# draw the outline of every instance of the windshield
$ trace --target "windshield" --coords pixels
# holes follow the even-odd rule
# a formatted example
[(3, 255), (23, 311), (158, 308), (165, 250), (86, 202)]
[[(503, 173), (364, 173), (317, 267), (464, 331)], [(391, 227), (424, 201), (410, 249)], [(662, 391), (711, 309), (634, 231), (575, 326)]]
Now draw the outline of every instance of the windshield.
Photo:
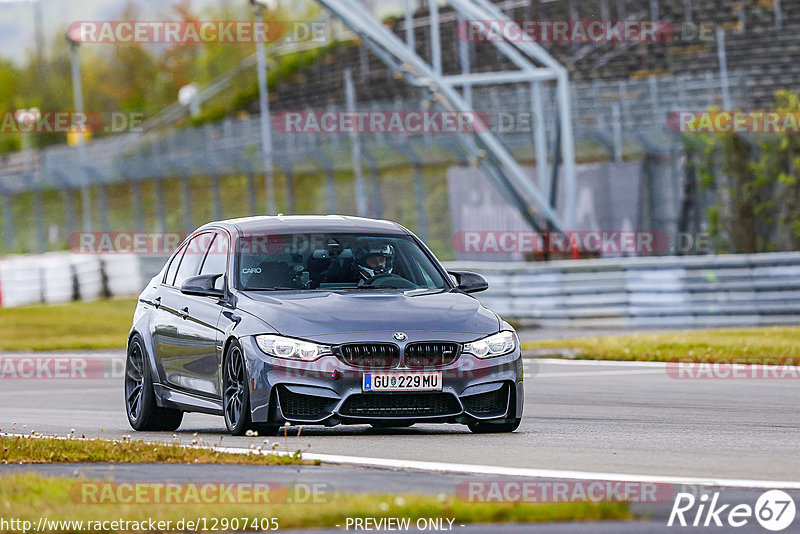
[(447, 287), (444, 279), (432, 261), (410, 236), (353, 233), (278, 234), (274, 233), (240, 237), (237, 246), (237, 286), (246, 291), (286, 290), (383, 289), (441, 289)]

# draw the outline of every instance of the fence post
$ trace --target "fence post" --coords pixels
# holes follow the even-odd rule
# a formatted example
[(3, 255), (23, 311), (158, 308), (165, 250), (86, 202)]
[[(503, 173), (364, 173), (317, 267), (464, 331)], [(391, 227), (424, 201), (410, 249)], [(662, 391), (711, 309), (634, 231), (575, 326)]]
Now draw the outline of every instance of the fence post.
[(253, 172), (247, 172), (248, 206), (250, 215), (256, 215), (258, 212), (256, 202), (256, 195), (255, 178)]
[(425, 208), (425, 198), (422, 168), (421, 162), (417, 160), (418, 161), (414, 161), (415, 186), (418, 222), (418, 230), (421, 239), (426, 240), (428, 236), (428, 229), (427, 218)]
[(194, 230), (192, 211), (191, 192), (190, 184), (191, 178), (187, 176), (183, 176), (180, 178), (181, 182), (181, 202), (184, 213), (184, 220), (185, 230), (188, 234)]
[(4, 225), (4, 231), (6, 254), (13, 252), (15, 237), (12, 207), (12, 203), (10, 195), (6, 193), (0, 195), (2, 199), (2, 206)]
[(142, 209), (143, 205), (141, 186), (140, 180), (136, 179), (131, 182), (131, 189), (133, 200), (135, 223), (135, 231), (142, 234), (145, 230), (144, 217)]
[(620, 107), (619, 103), (615, 102), (612, 105), (612, 127), (614, 146), (614, 158), (616, 162), (623, 162), (623, 141), (621, 119)]
[(658, 0), (650, 0), (649, 5), (650, 3), (650, 13), (651, 21), (655, 21), (658, 20), (659, 16), (659, 4)]
[(107, 196), (106, 185), (102, 183), (97, 183), (98, 199), (98, 205), (100, 229), (101, 232), (108, 231), (109, 229)]
[(543, 100), (542, 95), (542, 85), (540, 81), (536, 81), (531, 83), (531, 98), (534, 117), (532, 123), (534, 130), (534, 142), (538, 183), (542, 191), (549, 191), (549, 174), (547, 154), (547, 149)]
[[(469, 34), (469, 29), (466, 25), (467, 23), (459, 13), (457, 21), (458, 27), (463, 32), (458, 44), (460, 65), (462, 74), (469, 74), (471, 69), (471, 63), (468, 36)], [(465, 82), (463, 88), (463, 98), (471, 108), (472, 107), (473, 101), (472, 90), (472, 86), (469, 82)]]
[(74, 202), (71, 188), (66, 188), (62, 190), (62, 201), (64, 205), (67, 231), (67, 239), (76, 232), (76, 222), (75, 217)]
[(732, 107), (730, 91), (729, 76), (727, 61), (725, 39), (725, 30), (721, 27), (717, 27), (716, 33), (717, 39), (718, 53), (720, 72), (720, 79), (723, 97), (723, 103), (725, 110), (730, 110)]
[(43, 209), (42, 188), (40, 183), (35, 183), (35, 188), (33, 192), (34, 196), (34, 212), (36, 232), (35, 241), (36, 239), (36, 244), (35, 249), (37, 253), (43, 253), (45, 250), (45, 234)]
[(158, 230), (164, 232), (167, 228), (164, 197), (163, 184), (161, 179), (154, 179), (154, 185), (156, 201), (156, 213), (158, 228)]
[[(363, 217), (367, 216), (367, 197), (365, 189), (362, 170), (361, 153), (361, 140), (357, 131), (354, 128), (350, 135), (352, 160), (354, 174), (355, 188), (356, 211), (359, 217)], [(347, 68), (344, 72), (345, 89), (346, 97), (346, 105), (349, 112), (356, 112), (356, 103), (355, 90), (353, 82), (351, 69)]]
[(410, 49), (415, 50), (415, 41), (413, 11), (413, 0), (405, 0), (405, 35), (407, 44)]
[(211, 177), (212, 193), (212, 199), (213, 203), (212, 207), (213, 211), (213, 217), (216, 221), (222, 219), (222, 202), (221, 197), (220, 178), (218, 174), (214, 173)]
[(428, 0), (430, 15), (431, 49), (432, 64), (433, 70), (438, 74), (442, 74), (441, 42), (439, 20), (439, 11), (438, 0)]

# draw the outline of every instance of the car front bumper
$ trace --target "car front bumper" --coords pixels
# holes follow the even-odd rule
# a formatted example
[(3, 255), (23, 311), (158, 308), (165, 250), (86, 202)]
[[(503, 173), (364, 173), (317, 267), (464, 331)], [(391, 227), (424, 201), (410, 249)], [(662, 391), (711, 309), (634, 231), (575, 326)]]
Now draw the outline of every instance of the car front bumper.
[[(291, 361), (267, 356), (256, 345), (254, 338), (250, 337), (241, 340), (246, 355), (250, 380), (251, 414), (253, 422), (276, 424), (319, 424), (328, 426), (377, 422), (403, 422), (466, 423), (485, 420), (510, 420), (521, 418), (524, 398), (522, 362), (519, 343), (512, 353), (499, 357), (480, 359), (464, 353), (452, 364), (435, 369), (442, 372), (442, 391), (362, 392), (362, 376), (367, 370), (348, 365), (335, 356), (325, 356), (313, 362)], [(396, 368), (379, 372), (416, 372), (420, 370)]]

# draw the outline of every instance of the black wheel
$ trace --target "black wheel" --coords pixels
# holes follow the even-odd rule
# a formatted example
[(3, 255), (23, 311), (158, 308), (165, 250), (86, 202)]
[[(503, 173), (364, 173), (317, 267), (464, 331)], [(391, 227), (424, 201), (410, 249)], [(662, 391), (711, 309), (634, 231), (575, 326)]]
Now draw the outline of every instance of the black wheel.
[(511, 421), (505, 420), (502, 422), (494, 422), (490, 421), (482, 422), (475, 422), (468, 424), (469, 429), (474, 433), (482, 434), (487, 433), (510, 433), (515, 431), (519, 426), (521, 422), (521, 418), (518, 418)]
[[(229, 347), (223, 363), (223, 407), (226, 426), (231, 434), (237, 436), (245, 435), (248, 430), (259, 430), (258, 425), (254, 425), (251, 420), (249, 392), (246, 367), (242, 350), (238, 341), (233, 341)], [(265, 426), (261, 426), (261, 431), (268, 430)]]
[(153, 388), (152, 377), (149, 369), (148, 360), (141, 337), (137, 334), (132, 337), (128, 347), (125, 371), (125, 396), (127, 417), (132, 428), (138, 431), (173, 431), (178, 429), (182, 421), (183, 415), (182, 411), (158, 407)]

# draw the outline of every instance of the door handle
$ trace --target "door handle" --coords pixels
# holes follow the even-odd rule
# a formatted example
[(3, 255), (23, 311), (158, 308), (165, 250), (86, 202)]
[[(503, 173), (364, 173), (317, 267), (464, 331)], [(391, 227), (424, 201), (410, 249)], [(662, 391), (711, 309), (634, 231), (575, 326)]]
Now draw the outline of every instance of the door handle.
[(160, 297), (156, 297), (153, 302), (153, 306), (157, 309), (160, 308), (161, 304), (161, 297), (159, 296)]
[(184, 307), (181, 311), (181, 315), (183, 319), (187, 319), (189, 315), (189, 311), (188, 307)]

